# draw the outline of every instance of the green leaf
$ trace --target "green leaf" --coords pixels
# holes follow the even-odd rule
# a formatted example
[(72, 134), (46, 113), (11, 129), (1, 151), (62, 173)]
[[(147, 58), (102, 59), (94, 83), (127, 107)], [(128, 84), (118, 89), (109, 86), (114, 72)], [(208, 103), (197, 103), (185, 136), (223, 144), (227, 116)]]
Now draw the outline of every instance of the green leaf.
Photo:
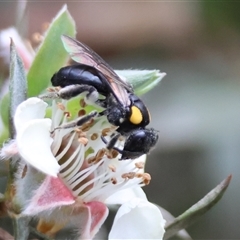
[(175, 219), (172, 223), (168, 224), (165, 228), (166, 231), (164, 237), (165, 240), (168, 239), (173, 236), (177, 233), (182, 229), (184, 229), (190, 225), (201, 216), (209, 210), (221, 199), (223, 195), (230, 183), (232, 176), (230, 175), (205, 196), (198, 202), (191, 207), (186, 211)]
[(166, 74), (167, 73), (162, 73), (158, 70), (115, 70), (116, 73), (120, 76), (125, 78), (127, 82), (129, 82), (133, 87), (134, 91), (136, 95), (142, 95), (154, 88), (162, 79)]
[(26, 99), (27, 88), (27, 84), (24, 67), (23, 63), (16, 50), (16, 48), (14, 44), (12, 39), (11, 38), (10, 51), (10, 83), (9, 87), (10, 99), (10, 115), (9, 113), (10, 121), (10, 132), (12, 139), (14, 136), (15, 130), (14, 128), (13, 119), (17, 106)]
[(65, 4), (53, 20), (44, 38), (44, 40), (40, 46), (36, 56), (29, 71), (27, 76), (28, 80), (28, 96), (30, 97), (38, 95), (49, 86), (52, 75), (57, 71), (64, 65), (65, 65), (68, 58), (68, 54), (63, 47), (61, 39), (61, 35), (64, 34), (74, 37), (76, 33), (75, 27), (75, 23), (73, 19), (67, 9)]
[(3, 143), (9, 138), (9, 110), (10, 98), (9, 94), (7, 94), (1, 99), (0, 104), (0, 109), (1, 119), (3, 123), (2, 130), (1, 128), (0, 135), (0, 148), (1, 148)]
[(27, 88), (27, 84), (24, 67), (23, 63), (16, 50), (16, 48), (12, 39), (11, 38), (10, 51), (10, 75), (9, 94), (7, 94), (1, 99), (1, 103), (0, 107), (1, 111), (1, 117), (5, 127), (3, 131), (1, 131), (0, 140), (0, 144), (2, 144), (9, 136), (9, 131), (13, 139), (15, 131), (14, 128), (13, 119), (17, 106), (26, 99)]
[(0, 107), (1, 117), (4, 124), (8, 129), (9, 123), (9, 106), (10, 98), (9, 94), (7, 94), (1, 99), (0, 103)]

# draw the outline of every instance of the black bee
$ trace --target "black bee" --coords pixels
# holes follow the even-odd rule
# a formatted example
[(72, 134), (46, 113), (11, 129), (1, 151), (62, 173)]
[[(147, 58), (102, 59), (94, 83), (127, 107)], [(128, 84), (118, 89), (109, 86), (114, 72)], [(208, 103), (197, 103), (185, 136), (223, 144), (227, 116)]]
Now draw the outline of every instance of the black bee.
[[(158, 132), (152, 128), (150, 129), (144, 128), (150, 123), (150, 115), (148, 109), (139, 97), (134, 94), (133, 89), (128, 83), (124, 82), (104, 60), (100, 56), (87, 46), (67, 36), (62, 35), (62, 39), (72, 59), (79, 63), (79, 64), (61, 68), (58, 72), (54, 74), (51, 80), (53, 86), (59, 86), (62, 88), (59, 93), (59, 97), (65, 99), (69, 99), (78, 95), (83, 92), (88, 92), (86, 98), (105, 108), (99, 115), (105, 115), (111, 124), (118, 127), (116, 131), (119, 133), (112, 137), (108, 143), (104, 137), (101, 138), (107, 145), (107, 149), (114, 149), (121, 153), (122, 155), (121, 159), (133, 159), (149, 152), (152, 147), (154, 147), (158, 139)], [(121, 135), (126, 137), (126, 141), (122, 150), (114, 146)], [(98, 93), (105, 97), (104, 99), (98, 99)]]

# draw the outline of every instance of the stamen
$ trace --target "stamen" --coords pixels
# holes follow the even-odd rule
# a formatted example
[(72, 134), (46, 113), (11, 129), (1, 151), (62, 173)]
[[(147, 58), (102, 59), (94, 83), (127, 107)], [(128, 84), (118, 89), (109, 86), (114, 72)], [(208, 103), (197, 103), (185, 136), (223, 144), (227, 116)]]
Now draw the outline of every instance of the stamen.
[(60, 110), (65, 111), (66, 108), (65, 107), (61, 102), (58, 102), (57, 105)]
[[(101, 160), (99, 163), (88, 168), (90, 170), (81, 177), (75, 181), (75, 182), (71, 184), (71, 188), (74, 189), (74, 187), (78, 185), (79, 183), (84, 182), (84, 178), (85, 180), (89, 175), (93, 173), (101, 163)], [(105, 175), (103, 174), (97, 177), (94, 177), (92, 180), (88, 181), (75, 191), (73, 192), (76, 193), (78, 195), (88, 186), (94, 182), (99, 178), (101, 178)], [(81, 172), (80, 173), (82, 176)]]
[(88, 139), (85, 137), (80, 137), (79, 139), (78, 137), (78, 142), (85, 146), (88, 144)]
[(79, 110), (78, 115), (80, 117), (86, 115), (86, 111), (84, 109), (80, 109), (82, 110)]
[(97, 152), (96, 157), (98, 159), (102, 159), (104, 156), (106, 152), (106, 149), (103, 148), (101, 149)]
[(145, 163), (143, 162), (139, 162), (135, 163), (136, 168), (140, 169), (144, 169), (144, 167)]
[(86, 103), (83, 98), (81, 99), (80, 100), (80, 105), (83, 109), (84, 108), (86, 107)]
[(134, 172), (128, 172), (130, 173), (126, 173), (122, 174), (122, 178), (127, 179), (133, 179), (136, 175), (136, 173)]
[[(59, 104), (54, 100), (52, 104), (53, 124), (52, 129), (54, 130), (52, 134), (54, 141), (52, 145), (52, 151), (61, 166), (60, 176), (72, 192), (77, 197), (82, 201), (103, 201), (111, 195), (120, 190), (137, 186), (143, 186), (149, 184), (151, 178), (150, 174), (140, 173), (144, 167), (144, 162), (123, 161), (119, 162), (117, 158), (119, 153), (116, 149), (107, 150), (105, 144), (100, 140), (101, 134), (108, 139), (112, 137), (112, 134), (116, 133), (116, 127), (110, 125), (105, 115), (99, 118), (97, 111), (87, 114), (84, 109), (78, 109), (78, 117), (71, 121), (68, 118), (71, 114), (66, 107), (67, 101), (63, 100)], [(114, 146), (122, 149), (125, 136), (120, 136)], [(86, 102), (82, 98), (79, 102), (80, 108), (86, 107)], [(111, 158), (111, 166), (109, 161)], [(52, 90), (50, 91), (56, 91), (56, 89)]]
[(146, 186), (147, 185), (150, 183), (151, 179), (151, 175), (147, 173), (144, 173), (143, 176), (143, 182)]
[(89, 131), (91, 127), (92, 127), (94, 123), (94, 119), (92, 119), (87, 123), (83, 124), (80, 129), (85, 132)]
[(115, 178), (111, 178), (112, 185), (113, 184), (117, 184), (117, 179)]
[(88, 164), (92, 164), (92, 163), (96, 162), (96, 156), (92, 156), (90, 157), (86, 160)]
[(93, 164), (99, 162), (104, 157), (106, 150), (107, 149), (102, 148), (104, 149), (100, 149), (97, 153), (96, 155), (90, 157), (86, 160), (89, 164)]
[(82, 151), (83, 151), (82, 147), (81, 149), (76, 160), (74, 161), (77, 163), (75, 169), (73, 169), (73, 170), (68, 176), (66, 171), (66, 173), (64, 177), (65, 177), (68, 182), (70, 182), (73, 178), (80, 170), (83, 164), (84, 160)]
[(98, 134), (97, 133), (93, 133), (90, 138), (91, 138), (92, 141), (96, 140), (98, 138)]
[(67, 118), (70, 118), (71, 117), (71, 113), (67, 111), (65, 111), (64, 114)]
[(109, 168), (112, 172), (116, 172), (116, 167), (114, 166), (109, 166)]
[(61, 168), (60, 172), (64, 177), (66, 176), (76, 168), (78, 164), (78, 161), (73, 161), (76, 157), (78, 153), (79, 153), (82, 146), (80, 144), (77, 149), (74, 152), (69, 159), (65, 160), (67, 161), (63, 163), (65, 164), (61, 164)]
[(108, 133), (111, 132), (111, 128), (106, 128), (102, 130), (102, 136), (105, 136), (103, 137), (108, 136)]
[(64, 156), (71, 146), (74, 138), (76, 134), (75, 132), (74, 132), (69, 140), (67, 144), (64, 148), (62, 152), (58, 155), (56, 157), (57, 161), (58, 161)]

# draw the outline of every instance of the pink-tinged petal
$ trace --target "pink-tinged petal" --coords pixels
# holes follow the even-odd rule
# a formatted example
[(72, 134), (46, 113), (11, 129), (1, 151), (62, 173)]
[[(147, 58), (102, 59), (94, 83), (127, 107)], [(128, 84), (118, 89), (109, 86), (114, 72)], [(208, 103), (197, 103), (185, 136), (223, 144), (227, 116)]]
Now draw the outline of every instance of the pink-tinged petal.
[(41, 185), (36, 191), (32, 199), (31, 199), (29, 204), (23, 212), (23, 214), (30, 215), (35, 215), (45, 210), (51, 210), (57, 207), (60, 207), (66, 205), (70, 205), (74, 203), (75, 202), (75, 198), (72, 194), (71, 192), (62, 181), (60, 178), (56, 178), (49, 176), (47, 176)]
[(106, 219), (108, 215), (109, 212), (108, 209), (105, 204), (104, 204), (100, 202), (94, 201), (92, 202), (86, 203), (86, 206), (88, 206), (90, 210), (91, 216), (91, 217), (90, 236), (94, 237), (95, 235), (99, 230), (102, 225)]
[(142, 199), (136, 198), (122, 205), (119, 209), (117, 213), (111, 230), (109, 235), (109, 239), (162, 239), (165, 231), (164, 228), (165, 222), (159, 209), (154, 204)]
[(71, 212), (70, 219), (70, 225), (72, 225), (78, 229), (78, 234), (79, 240), (82, 239), (86, 240), (89, 239), (89, 240), (93, 238), (106, 219), (108, 214), (108, 209), (105, 204), (102, 203), (97, 201), (87, 202), (89, 203), (83, 203), (81, 199), (77, 199), (75, 203)]
[(53, 155), (51, 149), (51, 145), (53, 140), (50, 136), (51, 119), (37, 119), (29, 121), (25, 126), (21, 128), (17, 135), (16, 139), (19, 153), (24, 160), (30, 165), (46, 174), (56, 177), (60, 169), (60, 167), (57, 161)]
[(47, 104), (39, 98), (33, 97), (34, 98), (30, 98), (23, 102), (17, 107), (16, 112), (14, 117), (14, 121), (15, 127), (17, 132), (26, 124), (31, 120), (44, 118), (46, 109), (47, 108)]

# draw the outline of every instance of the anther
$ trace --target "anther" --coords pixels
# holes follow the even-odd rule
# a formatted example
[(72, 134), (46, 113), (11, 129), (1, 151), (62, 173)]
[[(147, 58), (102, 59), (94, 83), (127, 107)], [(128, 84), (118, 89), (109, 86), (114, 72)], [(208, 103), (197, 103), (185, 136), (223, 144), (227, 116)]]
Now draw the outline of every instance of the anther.
[(144, 173), (143, 176), (143, 182), (146, 186), (147, 185), (150, 183), (151, 179), (151, 175), (147, 173)]
[(91, 164), (95, 162), (96, 162), (96, 157), (94, 156), (90, 157), (87, 159), (87, 161), (90, 165)]
[(78, 137), (78, 142), (84, 145), (85, 147), (87, 145), (88, 141), (88, 139), (84, 137), (80, 137), (79, 139)]
[(113, 184), (117, 184), (117, 179), (115, 178), (111, 178), (112, 185)]
[(135, 164), (136, 168), (141, 169), (143, 169), (145, 164), (142, 162), (138, 162), (136, 163)]
[(70, 112), (66, 111), (65, 113), (64, 111), (64, 115), (68, 118), (70, 118), (71, 115)]
[(128, 172), (130, 173), (126, 173), (122, 174), (122, 178), (127, 179), (133, 179), (136, 175), (136, 173), (134, 172)]
[(80, 117), (86, 115), (86, 111), (84, 109), (80, 109), (82, 110), (79, 110), (78, 115)]
[(112, 165), (111, 167), (111, 165), (107, 167), (109, 167), (109, 168), (112, 172), (116, 172), (116, 167)]
[(97, 133), (93, 133), (90, 138), (91, 138), (92, 141), (96, 140), (98, 138), (98, 134)]
[(43, 40), (43, 36), (39, 33), (37, 32), (33, 34), (32, 37), (32, 38), (35, 43), (39, 43)]
[(65, 111), (65, 107), (62, 103), (58, 102), (57, 105), (60, 110)]
[(86, 106), (86, 101), (85, 103), (84, 99), (80, 99), (80, 102), (79, 103), (82, 108), (85, 108)]
[(108, 134), (111, 130), (111, 128), (106, 128), (102, 130), (102, 136), (104, 136), (104, 137), (108, 135)]
[(106, 149), (102, 148), (104, 149), (100, 149), (97, 153), (96, 156), (98, 159), (102, 159), (104, 156), (106, 152)]
[(115, 150), (113, 149), (111, 149), (107, 151), (106, 154), (109, 159), (113, 159), (117, 157), (119, 153)]
[(111, 150), (112, 158), (116, 158), (118, 155), (119, 154), (118, 151), (117, 151), (113, 149)]

